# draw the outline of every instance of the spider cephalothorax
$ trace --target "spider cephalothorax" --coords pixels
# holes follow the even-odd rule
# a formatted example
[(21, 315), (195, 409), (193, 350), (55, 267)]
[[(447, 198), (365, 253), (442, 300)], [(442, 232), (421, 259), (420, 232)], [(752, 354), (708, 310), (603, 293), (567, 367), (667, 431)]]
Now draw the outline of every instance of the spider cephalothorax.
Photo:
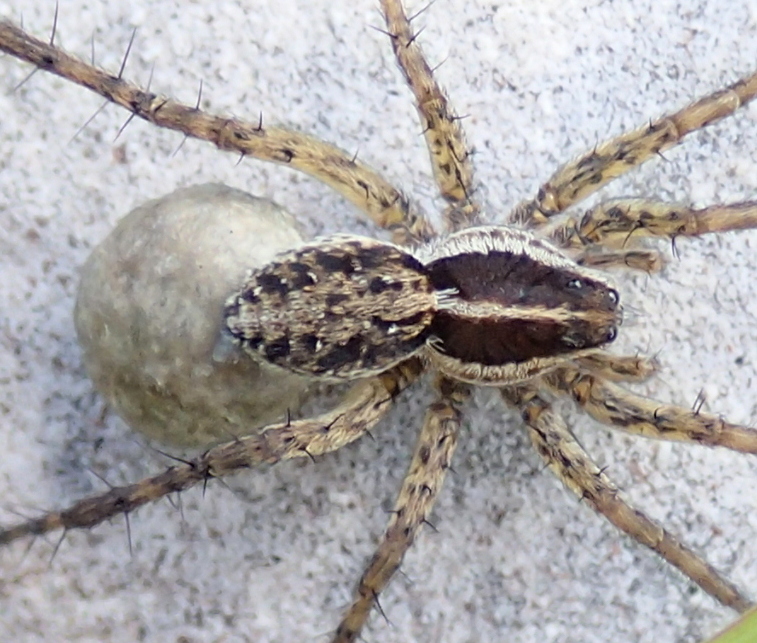
[(572, 492), (637, 541), (654, 550), (720, 602), (742, 612), (751, 601), (703, 559), (619, 496), (618, 489), (575, 439), (562, 417), (551, 408), (554, 396), (570, 397), (592, 417), (632, 434), (718, 446), (757, 454), (757, 431), (702, 412), (664, 405), (626, 390), (618, 383), (642, 380), (654, 370), (654, 360), (605, 352), (622, 322), (620, 295), (600, 268), (627, 268), (653, 272), (661, 266), (658, 252), (642, 245), (646, 237), (670, 238), (757, 227), (757, 204), (748, 202), (697, 209), (655, 200), (621, 199), (600, 202), (582, 215), (561, 217), (566, 210), (626, 171), (676, 145), (684, 136), (730, 114), (757, 95), (757, 73), (672, 114), (602, 144), (560, 168), (531, 199), (514, 208), (504, 225), (485, 225), (476, 196), (471, 159), (460, 124), (424, 58), (399, 0), (382, 0), (386, 27), (396, 58), (415, 97), (436, 180), (445, 203), (445, 232), (439, 235), (420, 212), (374, 170), (331, 145), (295, 131), (213, 115), (151, 92), (81, 61), (7, 23), (0, 21), (0, 50), (87, 87), (144, 120), (249, 156), (299, 169), (330, 185), (395, 236), (391, 243), (350, 235), (326, 237), (289, 250), (250, 274), (226, 302), (218, 355), (230, 344), (281, 369), (328, 381), (358, 380), (335, 409), (311, 418), (286, 420), (216, 446), (157, 475), (0, 531), (0, 544), (58, 529), (88, 528), (154, 500), (242, 469), (298, 457), (315, 457), (335, 450), (366, 434), (387, 413), (396, 398), (427, 370), (435, 372), (436, 400), (429, 406), (412, 460), (383, 538), (361, 577), (352, 604), (333, 637), (337, 643), (356, 640), (377, 600), (429, 515), (451, 463), (471, 385), (498, 387), (505, 402), (520, 412), (536, 451)]

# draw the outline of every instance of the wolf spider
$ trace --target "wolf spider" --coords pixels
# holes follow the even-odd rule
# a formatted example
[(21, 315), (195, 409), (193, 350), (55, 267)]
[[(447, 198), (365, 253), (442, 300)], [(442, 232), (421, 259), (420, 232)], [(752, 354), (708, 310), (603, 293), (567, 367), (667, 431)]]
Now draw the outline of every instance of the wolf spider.
[[(562, 418), (552, 410), (552, 396), (568, 394), (599, 420), (622, 426), (625, 430), (681, 440), (718, 443), (752, 453), (757, 447), (757, 432), (725, 423), (719, 417), (653, 402), (620, 388), (615, 381), (633, 382), (651, 373), (653, 362), (637, 356), (619, 357), (604, 352), (582, 351), (576, 344), (609, 342), (612, 320), (587, 318), (593, 333), (588, 340), (584, 327), (561, 337), (559, 363), (519, 361), (534, 366), (526, 381), (513, 383), (514, 369), (461, 369), (459, 364), (444, 364), (445, 353), (434, 341), (429, 349), (423, 341), (407, 349), (407, 356), (420, 350), (422, 359), (474, 383), (483, 377), (503, 384), (502, 397), (523, 415), (528, 432), (545, 461), (579, 496), (647, 545), (653, 530), (670, 561), (721, 602), (741, 611), (749, 602), (733, 585), (641, 515), (629, 511), (606, 475), (575, 442)], [(426, 364), (413, 357), (398, 365), (395, 353), (384, 362), (351, 368), (354, 352), (345, 351), (340, 360), (347, 367), (333, 375), (352, 379), (356, 374), (373, 376), (355, 387), (353, 417), (343, 408), (314, 418), (276, 425), (263, 437), (241, 438), (206, 452), (189, 465), (171, 467), (143, 498), (135, 499), (135, 490), (144, 491), (146, 486), (114, 488), (95, 501), (93, 514), (83, 512), (78, 503), (64, 521), (65, 527), (87, 526), (135, 508), (138, 504), (251, 464), (240, 453), (268, 462), (279, 457), (305, 456), (305, 460), (348, 443), (370, 429), (388, 410), (399, 392), (411, 384)], [(470, 385), (441, 375), (436, 381), (437, 398), (429, 408), (411, 466), (413, 474), (406, 479), (390, 519), (389, 539), (384, 539), (358, 589), (354, 603), (335, 640), (353, 640), (376, 601), (376, 596), (395, 569), (420, 526), (426, 522), (456, 441)], [(518, 223), (538, 231), (544, 230), (580, 262), (656, 270), (660, 256), (641, 242), (644, 236), (678, 237), (691, 232), (683, 223), (690, 212), (676, 205), (676, 215), (657, 216), (648, 203), (640, 210), (648, 214), (616, 232), (592, 224), (576, 235), (575, 218), (553, 224), (540, 214), (558, 214), (607, 182), (584, 177), (576, 180), (582, 189), (562, 200), (549, 193), (514, 210)], [(437, 153), (431, 145), (432, 164), (445, 202), (444, 222), (451, 231), (476, 225), (481, 214), (468, 151), (461, 133), (463, 123), (449, 113), (426, 130), (427, 138), (439, 135), (444, 143)], [(370, 215), (375, 222), (390, 229), (399, 244), (424, 243), (433, 233), (427, 220), (369, 168), (364, 167), (362, 180), (373, 189), (354, 183), (357, 167), (352, 157), (330, 149), (331, 158), (347, 169), (335, 187)], [(563, 276), (567, 291), (588, 289), (603, 296), (586, 307), (587, 314), (604, 307), (607, 314), (614, 315), (613, 293), (604, 277), (558, 259), (528, 235), (526, 245), (537, 248), (529, 261), (532, 271), (549, 261), (559, 263), (544, 274)], [(669, 121), (663, 119), (644, 127), (640, 140), (656, 139), (643, 158), (628, 153), (628, 147), (607, 165), (607, 172), (620, 174), (675, 143)], [(443, 100), (424, 66), (411, 28), (404, 23), (399, 5), (387, 0), (383, 6), (397, 14), (387, 27), (393, 43), (420, 66), (415, 80), (429, 82), (437, 100)], [(755, 205), (741, 204), (696, 212), (694, 219), (707, 222), (712, 232), (755, 226)], [(278, 130), (253, 123), (246, 127), (253, 143), (223, 138), (223, 146), (266, 160), (282, 160), (280, 145), (273, 150), (255, 147), (255, 136), (264, 141)], [(409, 250), (382, 257), (386, 275), (403, 270), (427, 283), (427, 265), (439, 255), (414, 251), (421, 263), (406, 260)], [(58, 513), (53, 513), (1, 532), (0, 541), (61, 526)], [(418, 306), (442, 306), (459, 316), (459, 289), (437, 275), (445, 295)], [(339, 240), (328, 249), (342, 260), (363, 248)], [(693, 130), (704, 124), (695, 111), (684, 109), (679, 121)], [(147, 109), (156, 125), (174, 112), (161, 102), (161, 110)], [(420, 329), (411, 339), (423, 336), (438, 315), (431, 313), (417, 322)], [(588, 153), (594, 170), (607, 148), (600, 146)], [(334, 165), (316, 162), (309, 171), (319, 178)], [(536, 315), (554, 320), (554, 306), (549, 300)], [(113, 86), (120, 91), (136, 91), (135, 87), (120, 79)], [(757, 80), (751, 75), (744, 100), (752, 97)], [(177, 121), (199, 114), (191, 107), (178, 114)], [(307, 371), (312, 365), (306, 361), (284, 365)], [(589, 247), (601, 240), (609, 250), (593, 252)], [(7, 43), (11, 34), (5, 25), (0, 32), (0, 41)], [(445, 329), (436, 325), (432, 332), (444, 342)], [(40, 43), (43, 65), (52, 51)], [(727, 116), (736, 105), (729, 101), (720, 116)], [(270, 359), (286, 359), (281, 350), (271, 352)], [(201, 125), (189, 134), (213, 133)], [(389, 332), (392, 325), (381, 319), (379, 328)], [(365, 195), (383, 191), (382, 198), (365, 199)], [(305, 443), (298, 440), (309, 431), (314, 436)], [(297, 154), (286, 160), (297, 168)], [(609, 213), (619, 217), (617, 203)], [(629, 424), (630, 406), (636, 419)], [(563, 326), (574, 323), (568, 314)], [(323, 434), (332, 442), (318, 442)], [(400, 64), (413, 65), (399, 56)], [(279, 442), (268, 438), (285, 435)], [(591, 211), (602, 212), (601, 203)], [(393, 611), (384, 607), (393, 621)]]

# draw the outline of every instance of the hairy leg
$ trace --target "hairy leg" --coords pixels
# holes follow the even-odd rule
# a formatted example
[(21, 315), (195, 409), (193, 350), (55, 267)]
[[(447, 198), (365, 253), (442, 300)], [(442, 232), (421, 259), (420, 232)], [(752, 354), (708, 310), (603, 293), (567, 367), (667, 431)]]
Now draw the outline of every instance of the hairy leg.
[(381, 4), (395, 56), (408, 84), (414, 95), (417, 109), (423, 126), (434, 175), (443, 197), (449, 205), (445, 213), (445, 219), (449, 228), (454, 231), (478, 223), (480, 208), (472, 199), (473, 183), (473, 167), (461, 124), (444, 93), (438, 85), (417, 41), (418, 33), (414, 32), (400, 0), (382, 0)]
[(663, 558), (682, 572), (706, 592), (723, 604), (741, 612), (749, 608), (751, 603), (737, 588), (694, 552), (682, 544), (661, 526), (622, 499), (617, 488), (583, 449), (563, 421), (533, 387), (506, 388), (501, 392), (506, 401), (520, 409), (527, 425), (532, 442), (547, 465), (557, 476), (579, 499), (584, 500), (597, 512), (604, 516), (614, 525), (640, 543), (655, 551)]
[(649, 274), (658, 272), (665, 266), (665, 260), (659, 251), (635, 248), (626, 248), (618, 250), (606, 250), (591, 246), (573, 258), (581, 265), (598, 269), (622, 268), (641, 271)]
[(659, 365), (656, 359), (638, 355), (632, 356), (619, 356), (607, 352), (599, 351), (593, 354), (576, 359), (575, 363), (582, 368), (601, 375), (612, 381), (643, 381), (658, 371)]
[(398, 243), (426, 240), (433, 232), (424, 217), (413, 209), (406, 198), (375, 171), (336, 147), (310, 136), (285, 128), (263, 126), (262, 119), (255, 124), (232, 118), (208, 114), (193, 106), (186, 105), (143, 89), (121, 78), (123, 69), (115, 76), (64, 52), (52, 44), (36, 39), (9, 22), (0, 21), (0, 50), (93, 91), (111, 102), (127, 109), (131, 114), (157, 126), (181, 132), (190, 137), (210, 142), (220, 149), (232, 151), (261, 160), (288, 166), (307, 174), (328, 185), (351, 202), (380, 226), (392, 230)]
[(470, 387), (443, 378), (440, 382), (440, 398), (429, 407), (407, 474), (401, 488), (385, 533), (377, 549), (359, 581), (354, 601), (335, 633), (333, 643), (348, 643), (356, 640), (381, 592), (387, 585), (399, 567), (406, 552), (412, 544), (422, 525), (426, 521), (441, 488), (455, 448), (462, 418), (461, 407), (470, 395)]
[(510, 216), (512, 222), (535, 228), (546, 223), (552, 218), (594, 193), (615, 178), (681, 142), (686, 135), (730, 115), (757, 95), (757, 72), (721, 90), (712, 93), (676, 112), (653, 121), (646, 125), (605, 142), (560, 168), (539, 190), (535, 198), (517, 206)]
[(396, 396), (416, 380), (423, 370), (419, 360), (412, 359), (377, 377), (355, 385), (337, 408), (315, 418), (281, 423), (264, 428), (260, 433), (239, 438), (212, 448), (192, 460), (183, 461), (161, 473), (128, 486), (115, 487), (106, 493), (85, 499), (62, 511), (51, 512), (39, 518), (0, 530), (0, 546), (29, 535), (39, 535), (61, 529), (90, 528), (116, 515), (127, 514), (141, 506), (211, 479), (221, 477), (243, 469), (297, 457), (312, 457), (334, 451), (359, 438), (373, 427), (391, 407)]
[(603, 246), (609, 248), (621, 248), (638, 239), (652, 237), (666, 237), (674, 239), (680, 236), (692, 237), (707, 234), (757, 228), (757, 201), (711, 206), (697, 209), (683, 205), (644, 199), (617, 199), (601, 203), (589, 210), (579, 219), (569, 219), (551, 233), (551, 239), (564, 248), (579, 249), (594, 246)]
[(597, 376), (568, 368), (561, 368), (543, 377), (544, 382), (557, 392), (569, 395), (588, 413), (598, 421), (633, 434), (668, 440), (691, 442), (712, 446), (721, 446), (740, 452), (757, 454), (757, 430), (727, 422), (721, 417), (672, 405), (666, 405), (649, 398), (632, 393), (620, 386)]

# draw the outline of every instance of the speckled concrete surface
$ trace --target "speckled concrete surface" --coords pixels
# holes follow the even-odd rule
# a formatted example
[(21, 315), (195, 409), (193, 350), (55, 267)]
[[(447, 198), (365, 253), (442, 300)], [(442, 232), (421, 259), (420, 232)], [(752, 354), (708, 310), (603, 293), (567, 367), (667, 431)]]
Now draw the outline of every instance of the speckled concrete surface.
[[(114, 484), (136, 480), (167, 465), (103, 407), (83, 372), (71, 319), (78, 272), (90, 249), (135, 205), (185, 185), (218, 180), (275, 200), (299, 215), (308, 236), (341, 230), (373, 234), (372, 228), (328, 189), (287, 170), (219, 153), (204, 144), (187, 141), (174, 156), (182, 137), (135, 122), (113, 143), (126, 114), (110, 106), (71, 141), (100, 104), (100, 98), (39, 73), (15, 93), (9, 92), (30, 70), (5, 57), (0, 62), (0, 515), (3, 524), (106, 488), (97, 475)], [(374, 437), (314, 463), (302, 461), (252, 473), (183, 496), (183, 514), (166, 501), (131, 515), (132, 557), (123, 518), (88, 532), (68, 534), (51, 564), (54, 537), (0, 553), (0, 632), (18, 641), (320, 641), (334, 627), (383, 524), (409, 457), (428, 391), (420, 387), (404, 398)], [(451, 476), (433, 515), (438, 532), (424, 532), (381, 604), (390, 622), (375, 616), (364, 639), (385, 642), (509, 642), (698, 641), (735, 616), (581, 506), (543, 470), (516, 418), (485, 392), (476, 397)], [(757, 18), (753, 2), (539, 0), (507, 3), (438, 0), (423, 16), (422, 42), (464, 121), (473, 147), (481, 195), (493, 220), (502, 220), (511, 206), (535, 190), (556, 165), (603, 139), (725, 84), (757, 67)], [(192, 103), (203, 79), (203, 108), (257, 120), (284, 122), (357, 152), (431, 212), (438, 208), (410, 98), (394, 65), (373, 1), (336, 2), (321, 0), (235, 3), (101, 2), (61, 1), (57, 43), (88, 58), (93, 34), (97, 62), (116, 70), (133, 28), (139, 27), (126, 74), (145, 84), (154, 65), (152, 88)], [(617, 350), (659, 353), (663, 372), (639, 390), (689, 407), (703, 388), (709, 410), (747, 424), (757, 420), (756, 232), (679, 242), (680, 256), (657, 278), (634, 275), (620, 280), (628, 313)], [(757, 462), (740, 454), (626, 438), (599, 426), (565, 407), (582, 441), (635, 501), (757, 597), (756, 495)], [(752, 198), (757, 190), (757, 108), (752, 106), (614, 185), (605, 194), (651, 195), (703, 204)], [(54, 2), (0, 0), (0, 15), (20, 19), (35, 34), (49, 34)]]

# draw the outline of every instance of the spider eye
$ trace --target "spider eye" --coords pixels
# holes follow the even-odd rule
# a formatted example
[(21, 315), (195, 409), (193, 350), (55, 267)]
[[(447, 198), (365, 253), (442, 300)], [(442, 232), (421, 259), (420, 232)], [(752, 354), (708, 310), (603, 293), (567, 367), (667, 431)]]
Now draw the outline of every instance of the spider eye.
[(577, 349), (582, 348), (584, 344), (581, 338), (575, 335), (571, 334), (565, 334), (561, 339), (562, 343), (567, 346), (573, 349)]
[(620, 298), (619, 295), (618, 291), (614, 289), (610, 289), (608, 292), (608, 297), (613, 305), (618, 303)]
[(567, 282), (566, 287), (569, 289), (574, 289), (576, 290), (582, 288), (583, 284), (581, 280), (579, 279), (572, 279)]
[(614, 326), (608, 330), (606, 337), (606, 342), (611, 342), (615, 340), (617, 336), (617, 328)]

